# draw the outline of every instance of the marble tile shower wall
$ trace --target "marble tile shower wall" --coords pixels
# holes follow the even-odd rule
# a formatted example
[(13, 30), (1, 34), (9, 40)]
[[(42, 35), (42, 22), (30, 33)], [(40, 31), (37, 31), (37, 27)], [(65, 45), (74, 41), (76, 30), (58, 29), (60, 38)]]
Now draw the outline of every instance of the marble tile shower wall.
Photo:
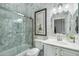
[[(4, 56), (5, 55), (13, 55), (11, 56), (16, 55), (21, 52), (27, 49), (28, 47), (29, 49), (32, 45), (32, 21), (23, 17), (19, 16), (15, 14), (13, 14), (10, 12), (3, 9), (0, 9), (0, 55)], [(21, 23), (17, 22), (18, 19), (22, 19), (23, 21), (24, 22), (19, 22)]]

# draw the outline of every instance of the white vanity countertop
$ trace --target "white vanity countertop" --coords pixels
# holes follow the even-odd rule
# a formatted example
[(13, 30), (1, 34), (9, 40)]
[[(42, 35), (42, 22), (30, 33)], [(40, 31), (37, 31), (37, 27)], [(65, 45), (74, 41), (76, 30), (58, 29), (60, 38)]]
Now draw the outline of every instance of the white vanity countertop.
[(39, 41), (43, 43), (56, 46), (66, 48), (71, 49), (77, 51), (79, 51), (79, 45), (75, 43), (71, 43), (64, 41), (65, 42), (61, 41), (57, 41), (56, 39), (47, 39), (47, 40), (35, 39), (35, 41)]

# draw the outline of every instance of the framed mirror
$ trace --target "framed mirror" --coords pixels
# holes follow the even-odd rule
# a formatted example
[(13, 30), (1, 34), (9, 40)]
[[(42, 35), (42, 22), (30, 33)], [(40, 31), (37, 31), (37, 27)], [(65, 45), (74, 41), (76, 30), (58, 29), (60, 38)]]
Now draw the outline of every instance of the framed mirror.
[(78, 14), (78, 10), (76, 10), (73, 15), (71, 21), (71, 32), (75, 34), (78, 34), (79, 32), (79, 23)]
[(47, 34), (47, 9), (45, 8), (40, 10), (39, 10), (35, 12), (35, 35), (37, 35), (46, 36)]

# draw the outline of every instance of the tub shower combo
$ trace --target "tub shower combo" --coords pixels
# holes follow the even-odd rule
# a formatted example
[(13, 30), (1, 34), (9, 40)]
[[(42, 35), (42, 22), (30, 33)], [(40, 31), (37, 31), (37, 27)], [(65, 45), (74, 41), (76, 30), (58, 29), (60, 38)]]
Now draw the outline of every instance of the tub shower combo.
[(15, 12), (11, 10), (7, 9), (3, 7), (0, 7), (0, 56), (16, 56), (14, 55), (19, 56), (32, 55), (33, 56), (34, 55), (38, 55), (39, 51), (37, 48), (33, 48), (32, 44), (33, 46), (33, 29), (32, 31), (33, 28), (32, 23), (33, 25), (33, 20), (29, 17), (24, 16), (24, 15), (17, 12)]

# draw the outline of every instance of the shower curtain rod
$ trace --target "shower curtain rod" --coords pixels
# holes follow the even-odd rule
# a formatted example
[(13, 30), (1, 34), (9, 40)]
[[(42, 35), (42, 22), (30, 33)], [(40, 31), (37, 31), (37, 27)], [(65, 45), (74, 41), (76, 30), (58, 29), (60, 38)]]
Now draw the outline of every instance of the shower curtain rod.
[(19, 12), (8, 9), (4, 7), (0, 6), (0, 8), (1, 8), (8, 11), (12, 12), (23, 17), (29, 18), (29, 19), (33, 20), (33, 18), (31, 17), (26, 16), (23, 14)]
[(19, 12), (15, 11), (14, 13), (15, 13), (21, 16), (34, 20), (32, 19), (34, 18), (26, 16), (23, 14)]

